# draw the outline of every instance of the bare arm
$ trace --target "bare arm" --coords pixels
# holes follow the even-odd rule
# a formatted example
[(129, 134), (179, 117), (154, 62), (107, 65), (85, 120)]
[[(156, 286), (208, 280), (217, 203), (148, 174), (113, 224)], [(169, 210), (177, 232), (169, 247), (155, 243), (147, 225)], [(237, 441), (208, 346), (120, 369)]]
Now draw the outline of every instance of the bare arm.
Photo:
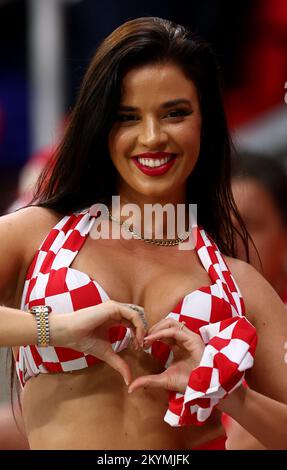
[(266, 450), (266, 448), (252, 435), (248, 432), (236, 421), (229, 416), (227, 422), (228, 423), (224, 422), (224, 426), (226, 431), (227, 437), (226, 446), (227, 450)]
[(25, 287), (19, 285), (21, 282), (21, 271), (26, 268), (33, 238), (38, 230), (40, 230), (44, 220), (47, 220), (48, 212), (40, 208), (31, 207), (0, 217), (0, 346), (15, 346), (27, 344), (35, 344), (37, 340), (35, 318), (20, 310), (9, 308), (15, 304), (15, 293), (18, 288)]
[(287, 408), (286, 404), (272, 399), (257, 392), (251, 389), (241, 387), (232, 393), (225, 399), (220, 402), (217, 408), (227, 413), (233, 418), (268, 449), (278, 450), (287, 449)]
[(30, 344), (32, 345), (37, 343), (37, 330), (36, 321), (34, 315), (29, 315), (25, 312), (17, 309), (8, 308), (10, 307), (0, 306), (0, 347), (6, 346), (4, 347), (18, 346)]
[(287, 449), (287, 365), (285, 361), (287, 334), (287, 311), (280, 298), (270, 285), (255, 269), (243, 262), (236, 262), (237, 266), (234, 272), (234, 276), (245, 300), (247, 318), (253, 323), (257, 330), (258, 338), (258, 344), (255, 357), (254, 367), (245, 374), (250, 389), (239, 388), (219, 404), (218, 408), (227, 413), (256, 438), (268, 449)]

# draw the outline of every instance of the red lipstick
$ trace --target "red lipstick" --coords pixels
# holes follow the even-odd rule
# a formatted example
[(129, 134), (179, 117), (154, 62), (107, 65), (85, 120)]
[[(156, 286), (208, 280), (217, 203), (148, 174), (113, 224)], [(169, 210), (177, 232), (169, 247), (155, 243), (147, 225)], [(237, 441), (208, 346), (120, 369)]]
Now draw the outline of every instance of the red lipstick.
[[(139, 169), (145, 174), (149, 176), (159, 176), (167, 172), (173, 165), (176, 159), (176, 155), (168, 152), (145, 152), (147, 153), (142, 153), (132, 157), (132, 160)], [(151, 167), (144, 165), (138, 161), (138, 158), (154, 159), (161, 159), (166, 157), (171, 157), (171, 159), (165, 163), (159, 166), (155, 167)]]
[(140, 158), (157, 159), (161, 159), (169, 156), (173, 156), (176, 155), (171, 153), (171, 152), (147, 152), (139, 154), (138, 154), (132, 157), (133, 158)]

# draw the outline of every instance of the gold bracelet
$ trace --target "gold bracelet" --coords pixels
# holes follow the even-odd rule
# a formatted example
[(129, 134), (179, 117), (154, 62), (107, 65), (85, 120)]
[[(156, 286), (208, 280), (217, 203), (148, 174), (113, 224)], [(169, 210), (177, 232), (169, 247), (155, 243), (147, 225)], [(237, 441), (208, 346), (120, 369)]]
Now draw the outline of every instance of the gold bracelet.
[(37, 306), (31, 307), (28, 311), (36, 316), (37, 328), (37, 345), (40, 347), (45, 347), (49, 346), (50, 342), (50, 336), (49, 321), (48, 316), (52, 309), (50, 306), (43, 305), (45, 306)]

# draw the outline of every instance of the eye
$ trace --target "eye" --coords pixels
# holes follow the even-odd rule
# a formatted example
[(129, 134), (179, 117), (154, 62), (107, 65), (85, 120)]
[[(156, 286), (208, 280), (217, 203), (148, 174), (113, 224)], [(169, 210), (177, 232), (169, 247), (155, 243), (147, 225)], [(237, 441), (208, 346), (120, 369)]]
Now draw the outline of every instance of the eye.
[(168, 117), (175, 118), (179, 117), (191, 115), (192, 111), (184, 109), (179, 109), (177, 110), (172, 111), (167, 115), (164, 117)]
[(129, 114), (118, 114), (115, 120), (119, 122), (132, 122), (137, 120), (137, 116)]

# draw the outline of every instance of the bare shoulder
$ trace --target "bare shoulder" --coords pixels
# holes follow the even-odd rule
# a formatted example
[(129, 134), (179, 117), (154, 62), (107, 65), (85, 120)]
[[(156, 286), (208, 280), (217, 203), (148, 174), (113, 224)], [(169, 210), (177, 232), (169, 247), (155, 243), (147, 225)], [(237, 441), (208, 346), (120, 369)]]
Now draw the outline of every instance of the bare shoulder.
[(242, 276), (244, 276), (250, 272), (255, 270), (251, 265), (246, 262), (239, 259), (227, 256), (222, 254), (222, 256), (227, 265), (231, 271), (233, 275)]
[(19, 245), (27, 249), (30, 244), (32, 245), (34, 240), (37, 241), (38, 237), (43, 235), (48, 230), (56, 224), (63, 216), (50, 209), (34, 206), (30, 206), (9, 214), (5, 215), (0, 218), (0, 228), (8, 233), (12, 237), (16, 244), (15, 248)]
[(256, 269), (251, 265), (246, 262), (239, 259), (230, 257), (225, 255), (222, 255), (225, 262), (232, 274), (239, 288), (242, 292), (248, 293), (251, 281), (252, 283), (252, 289), (259, 288), (258, 281), (260, 284), (260, 278), (264, 279)]
[(63, 216), (49, 209), (33, 206), (31, 206), (0, 217), (0, 301), (7, 306), (12, 306), (18, 303), (15, 299), (23, 286), (25, 274), (38, 248), (48, 233), (57, 223)]
[(51, 209), (34, 205), (35, 206), (28, 206), (3, 216), (1, 216), (7, 219), (21, 220), (21, 222), (25, 222), (25, 221), (29, 222), (35, 217), (37, 217), (37, 220), (41, 221), (49, 219), (54, 219), (55, 220), (62, 215)]
[(60, 214), (58, 214), (54, 211), (50, 209), (42, 207), (36, 206), (29, 206), (1, 216), (0, 220), (5, 220), (9, 224), (17, 225), (17, 223), (25, 224), (31, 222), (36, 216), (39, 221), (49, 218), (56, 218), (60, 216)]
[(272, 315), (273, 321), (276, 310), (279, 316), (286, 315), (284, 304), (277, 293), (265, 278), (252, 266), (246, 262), (238, 259), (229, 257), (224, 255), (223, 257), (233, 276), (242, 294), (246, 309), (246, 316), (253, 324), (258, 324), (267, 319), (271, 310), (273, 311)]

